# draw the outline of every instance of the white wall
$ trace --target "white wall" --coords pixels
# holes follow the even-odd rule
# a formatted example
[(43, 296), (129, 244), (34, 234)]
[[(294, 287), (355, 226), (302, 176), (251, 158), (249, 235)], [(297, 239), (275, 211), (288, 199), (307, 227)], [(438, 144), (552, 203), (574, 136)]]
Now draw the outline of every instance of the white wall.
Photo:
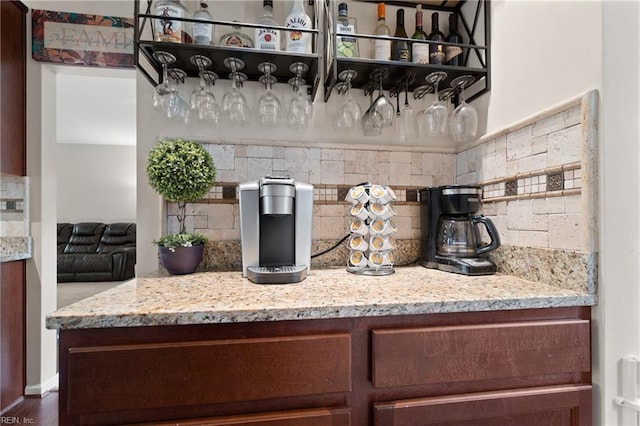
[(91, 221), (108, 223), (117, 222), (136, 222), (136, 146), (63, 144), (59, 143), (56, 146), (57, 187), (57, 221), (73, 223)]
[(475, 105), (481, 110), (488, 108), (487, 133), (493, 132), (592, 89), (602, 89), (602, 3), (594, 1), (491, 0), (491, 61), (492, 85), (491, 92)]

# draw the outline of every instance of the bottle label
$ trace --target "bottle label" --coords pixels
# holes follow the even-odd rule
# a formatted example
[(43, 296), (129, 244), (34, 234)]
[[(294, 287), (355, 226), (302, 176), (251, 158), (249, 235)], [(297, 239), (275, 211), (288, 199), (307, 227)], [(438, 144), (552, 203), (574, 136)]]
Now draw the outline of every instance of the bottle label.
[(254, 37), (256, 42), (256, 48), (263, 50), (280, 51), (280, 31), (278, 30), (262, 28), (257, 28), (254, 33)]
[(463, 51), (461, 47), (455, 46), (446, 46), (445, 48), (445, 52), (446, 60), (447, 62), (459, 55), (461, 55)]
[(434, 64), (443, 64), (446, 59), (444, 50), (442, 45), (434, 43), (429, 44), (429, 63)]
[(193, 27), (194, 44), (209, 44), (211, 40), (212, 28), (212, 24), (198, 23), (194, 22)]
[[(337, 36), (337, 56), (342, 57), (352, 57), (357, 56), (357, 41), (355, 37), (341, 36)], [(350, 24), (347, 22), (338, 22), (336, 32), (339, 34), (355, 34), (355, 26)]]
[(412, 43), (412, 62), (420, 64), (429, 64), (429, 45), (425, 43)]
[(163, 16), (163, 19), (156, 19), (156, 40), (164, 42), (174, 42), (178, 43), (182, 42), (183, 24), (181, 21), (171, 20), (172, 17), (185, 18), (183, 9), (175, 5), (168, 4), (166, 5), (161, 5), (156, 7), (155, 11), (155, 15)]
[(396, 53), (397, 57), (396, 60), (405, 62), (409, 62), (411, 58), (408, 43), (404, 42), (398, 42), (397, 50)]
[(374, 59), (377, 60), (385, 60), (385, 61), (390, 59), (391, 45), (391, 40), (380, 40), (376, 39), (374, 45), (374, 50), (375, 54)]
[(232, 34), (224, 41), (224, 46), (233, 47), (243, 47), (243, 43), (242, 39), (238, 35)]
[[(288, 52), (301, 53), (311, 53), (311, 34), (298, 31), (288, 31), (286, 37), (286, 49)], [(305, 19), (306, 17), (295, 16), (287, 18), (286, 27), (294, 29), (310, 29), (311, 25), (309, 20)]]

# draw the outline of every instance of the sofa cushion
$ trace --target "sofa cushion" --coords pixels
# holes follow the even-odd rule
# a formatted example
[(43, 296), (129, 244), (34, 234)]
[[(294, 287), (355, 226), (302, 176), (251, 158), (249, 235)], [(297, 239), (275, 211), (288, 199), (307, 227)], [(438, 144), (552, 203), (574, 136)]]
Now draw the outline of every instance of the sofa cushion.
[(69, 241), (73, 229), (73, 225), (69, 223), (58, 223), (57, 226), (57, 253), (62, 254), (66, 246)]
[(107, 226), (101, 238), (97, 249), (97, 253), (109, 253), (116, 249), (120, 249), (126, 247), (135, 247), (136, 243), (136, 223), (114, 223)]
[(106, 224), (100, 223), (89, 223), (88, 222), (75, 224), (69, 241), (64, 250), (64, 254), (72, 254), (81, 253), (86, 254), (93, 253), (93, 254), (97, 253), (97, 248), (105, 228), (106, 228)]

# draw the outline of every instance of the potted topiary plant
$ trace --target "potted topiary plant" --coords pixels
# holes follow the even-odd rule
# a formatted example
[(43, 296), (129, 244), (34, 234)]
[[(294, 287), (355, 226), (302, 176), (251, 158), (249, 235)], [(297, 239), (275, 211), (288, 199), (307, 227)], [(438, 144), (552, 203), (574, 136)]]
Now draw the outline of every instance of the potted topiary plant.
[(195, 271), (202, 259), (206, 238), (200, 233), (186, 233), (186, 202), (193, 202), (201, 198), (209, 192), (215, 179), (216, 171), (211, 155), (199, 144), (195, 142), (175, 138), (162, 141), (152, 148), (147, 159), (146, 171), (149, 183), (165, 200), (177, 203), (178, 211), (177, 215), (179, 226), (179, 232), (165, 235), (155, 242), (159, 248), (160, 260), (170, 274), (187, 274)]

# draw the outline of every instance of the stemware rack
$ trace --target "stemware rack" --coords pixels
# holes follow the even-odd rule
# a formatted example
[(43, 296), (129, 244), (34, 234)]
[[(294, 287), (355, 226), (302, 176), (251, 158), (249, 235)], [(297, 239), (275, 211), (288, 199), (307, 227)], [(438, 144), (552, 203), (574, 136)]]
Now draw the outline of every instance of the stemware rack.
[[(212, 60), (209, 70), (215, 72), (222, 79), (228, 78), (229, 71), (224, 64), (224, 58), (235, 57), (246, 63), (244, 71), (249, 81), (258, 81), (263, 74), (258, 69), (259, 63), (270, 62), (276, 65), (276, 70), (273, 75), (278, 83), (288, 83), (291, 77), (290, 66), (295, 63), (304, 63), (309, 69), (303, 77), (309, 86), (308, 91), (314, 100), (321, 81), (321, 74), (324, 74), (324, 102), (328, 101), (336, 86), (340, 86), (340, 73), (347, 70), (354, 70), (356, 75), (351, 81), (352, 88), (366, 90), (370, 81), (369, 76), (378, 69), (385, 68), (387, 75), (382, 84), (385, 90), (393, 90), (408, 81), (408, 90), (412, 92), (424, 85), (426, 76), (436, 71), (445, 71), (448, 77), (440, 83), (440, 87), (448, 87), (455, 78), (468, 74), (475, 78), (474, 86), (465, 88), (469, 102), (490, 90), (490, 56), (489, 52), (490, 0), (465, 0), (434, 2), (429, 0), (413, 1), (386, 1), (387, 6), (413, 7), (421, 3), (424, 11), (439, 11), (456, 14), (461, 24), (460, 31), (469, 44), (455, 44), (463, 48), (463, 66), (453, 66), (430, 64), (417, 64), (394, 61), (383, 61), (358, 57), (337, 57), (336, 44), (335, 21), (337, 0), (308, 0), (308, 4), (313, 5), (314, 30), (301, 30), (312, 34), (314, 39), (314, 52), (318, 52), (319, 38), (324, 38), (324, 54), (294, 54), (283, 51), (272, 52), (257, 49), (160, 42), (154, 40), (152, 20), (159, 17), (152, 14), (152, 0), (134, 0), (135, 26), (135, 63), (152, 85), (157, 86), (162, 80), (162, 66), (153, 56), (158, 51), (170, 53), (176, 57), (173, 67), (183, 70), (187, 77), (198, 77), (199, 68), (189, 60), (195, 55), (203, 55)], [(287, 31), (286, 27), (217, 20), (211, 20), (212, 25), (239, 26), (245, 30), (262, 27)], [(353, 34), (362, 43), (369, 42), (378, 36), (363, 34)], [(182, 21), (197, 22), (189, 18), (171, 18)], [(374, 0), (357, 0), (374, 4)], [(321, 16), (324, 22), (319, 23)]]

